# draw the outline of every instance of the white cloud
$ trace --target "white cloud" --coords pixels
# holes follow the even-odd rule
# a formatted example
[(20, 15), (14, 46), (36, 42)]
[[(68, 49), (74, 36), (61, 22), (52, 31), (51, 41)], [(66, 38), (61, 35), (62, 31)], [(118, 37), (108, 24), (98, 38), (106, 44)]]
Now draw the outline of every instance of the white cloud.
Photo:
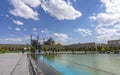
[(21, 42), (22, 40), (18, 38), (3, 38), (5, 39), (0, 39), (0, 41), (4, 41), (11, 42), (9, 41), (14, 42)]
[(89, 17), (90, 20), (94, 20), (95, 22), (96, 18), (95, 16), (93, 16)]
[(39, 6), (40, 6), (41, 2), (41, 0), (22, 0), (25, 4), (30, 5), (30, 6), (35, 8)]
[(18, 25), (23, 25), (24, 23), (18, 20), (13, 20), (14, 23)]
[(80, 11), (78, 11), (74, 8), (72, 8), (74, 7), (63, 0), (43, 0), (42, 4), (41, 5), (41, 6), (45, 12), (52, 14), (50, 15), (53, 16), (60, 20), (65, 20), (63, 19), (69, 20), (73, 20), (81, 16), (82, 15)]
[[(74, 8), (71, 4), (72, 4), (70, 0), (67, 1), (69, 2), (67, 2), (63, 0), (12, 0), (10, 1), (14, 7), (14, 9), (10, 10), (9, 13), (15, 16), (21, 17), (27, 19), (39, 20), (38, 15), (40, 14), (34, 9), (40, 6), (41, 4), (41, 6), (45, 12), (50, 13), (50, 15), (55, 17), (60, 20), (65, 20), (63, 19), (69, 20), (73, 20), (81, 16), (82, 14), (82, 13)], [(74, 2), (77, 0), (73, 0)]]
[(57, 39), (58, 40), (63, 42), (67, 42), (68, 36), (67, 34), (59, 33), (55, 33), (53, 34)]
[(101, 0), (101, 2), (102, 2), (104, 7), (106, 8), (104, 12), (105, 13), (98, 13), (96, 17), (97, 21), (102, 25), (106, 25), (104, 26), (109, 25), (113, 25), (119, 21), (120, 21), (120, 13), (119, 15), (120, 11), (119, 8), (120, 10), (120, 1), (118, 0)]
[(33, 31), (36, 31), (38, 29), (34, 28), (33, 27)]
[(13, 27), (8, 27), (9, 30), (13, 29), (11, 28)]
[(20, 31), (20, 28), (15, 28), (16, 31)]
[[(104, 29), (104, 31), (99, 30), (97, 31), (99, 35), (98, 37), (97, 35), (97, 39), (101, 41), (113, 40), (114, 39), (119, 39), (120, 35), (120, 33), (114, 29), (106, 29), (108, 28)], [(103, 33), (102, 34), (102, 32), (103, 32)]]
[(115, 25), (111, 27), (107, 26), (109, 27), (96, 27), (96, 31), (98, 35), (97, 38), (97, 39), (101, 41), (105, 41), (110, 40), (119, 39), (120, 35), (120, 28), (119, 30), (120, 26), (120, 25)]
[(117, 30), (113, 28), (105, 28), (101, 27), (96, 29), (98, 34), (105, 34), (116, 33)]
[[(11, 43), (9, 44), (14, 43), (18, 43), (16, 44), (20, 43), (24, 43), (22, 42), (30, 40), (30, 36), (24, 36), (26, 37), (18, 38), (4, 38), (0, 39), (0, 42), (5, 43)], [(12, 35), (12, 37), (13, 37), (13, 36)]]
[(102, 26), (109, 26), (107, 25), (111, 26), (113, 25), (117, 22), (117, 18), (115, 18), (115, 16), (111, 14), (101, 13), (99, 13), (96, 18), (97, 18), (97, 20), (101, 27)]
[(32, 9), (32, 8), (36, 8), (37, 7), (41, 4), (40, 0), (11, 0), (11, 4), (12, 3), (14, 7), (15, 8), (9, 11), (12, 15), (20, 17), (27, 19), (31, 19), (29, 18), (36, 20), (38, 20), (38, 12)]
[(49, 33), (48, 29), (43, 29), (45, 30), (41, 30), (42, 33)]
[(96, 17), (95, 15), (93, 16), (97, 19), (94, 20), (97, 21), (98, 25), (96, 26), (97, 38), (97, 39), (101, 41), (105, 41), (110, 40), (119, 39), (120, 35), (120, 28), (119, 30), (120, 26), (120, 13), (119, 15), (120, 11), (119, 8), (120, 10), (120, 1), (118, 0), (100, 0), (102, 4), (102, 7), (101, 8), (105, 9), (105, 10), (97, 14), (96, 13)]
[(92, 35), (92, 31), (89, 29), (85, 29), (79, 28), (73, 31), (80, 33), (83, 37), (86, 36)]

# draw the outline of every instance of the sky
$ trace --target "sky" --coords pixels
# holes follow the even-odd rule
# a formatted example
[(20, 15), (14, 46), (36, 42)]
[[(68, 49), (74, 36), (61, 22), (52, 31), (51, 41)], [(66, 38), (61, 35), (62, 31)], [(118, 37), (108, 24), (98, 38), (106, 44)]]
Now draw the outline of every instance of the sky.
[(30, 42), (30, 35), (34, 35), (33, 36), (35, 40), (37, 35), (41, 36), (39, 40), (42, 44), (43, 40), (41, 39), (45, 38), (46, 40), (51, 37), (55, 40), (56, 44), (59, 43), (66, 45), (70, 44), (85, 43), (92, 42), (101, 43), (105, 43), (109, 40), (113, 40), (120, 39), (120, 1), (118, 0), (1, 0), (0, 5), (0, 43), (3, 44), (29, 44)]

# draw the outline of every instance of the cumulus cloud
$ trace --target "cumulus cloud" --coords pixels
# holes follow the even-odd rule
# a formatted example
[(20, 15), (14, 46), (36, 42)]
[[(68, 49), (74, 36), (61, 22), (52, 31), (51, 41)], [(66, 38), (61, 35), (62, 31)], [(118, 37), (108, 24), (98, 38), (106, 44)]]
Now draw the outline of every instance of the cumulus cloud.
[(13, 20), (14, 23), (18, 25), (23, 25), (24, 23), (18, 20)]
[(63, 42), (67, 42), (68, 36), (67, 34), (59, 33), (55, 33), (53, 34), (57, 39), (58, 40)]
[(113, 16), (115, 15), (103, 13), (99, 13), (96, 18), (97, 18), (97, 20), (101, 26), (109, 26), (107, 25), (111, 26), (113, 25), (117, 22), (117, 18), (116, 18)]
[(20, 28), (15, 28), (16, 31), (20, 31)]
[(98, 37), (97, 35), (97, 39), (103, 41), (114, 39), (119, 39), (120, 35), (120, 30), (115, 28), (116, 27), (112, 28), (108, 28), (100, 27), (102, 28), (97, 28), (96, 30), (99, 35)]
[(81, 16), (82, 15), (80, 11), (78, 11), (74, 8), (73, 7), (72, 5), (68, 3), (63, 0), (43, 0), (42, 4), (41, 2), (41, 7), (42, 7), (44, 11), (51, 14), (51, 16), (53, 16), (60, 20), (65, 20), (63, 19), (69, 20), (73, 20)]
[(78, 28), (77, 29), (73, 31), (80, 33), (83, 37), (86, 36), (92, 35), (92, 31), (90, 29), (86, 29)]
[(37, 7), (41, 4), (40, 0), (11, 0), (11, 4), (12, 3), (14, 7), (15, 8), (9, 11), (12, 15), (20, 17), (27, 19), (31, 19), (29, 18), (36, 20), (38, 20), (38, 12), (32, 9), (32, 8), (36, 8)]
[(41, 2), (41, 0), (22, 0), (25, 4), (30, 5), (30, 6), (35, 8), (39, 6), (40, 6)]
[(102, 12), (97, 14), (97, 16), (95, 17), (98, 22), (99, 23), (103, 26), (106, 25), (104, 26), (109, 25), (113, 25), (119, 21), (120, 21), (119, 18), (120, 20), (120, 13), (119, 15), (120, 11), (119, 8), (120, 10), (120, 1), (118, 0), (101, 0), (102, 3), (105, 8), (104, 13)]
[[(81, 12), (77, 10), (71, 5), (72, 3), (71, 4), (70, 0), (67, 1), (69, 2), (67, 2), (63, 0), (12, 0), (10, 1), (14, 7), (14, 9), (10, 10), (9, 13), (15, 16), (21, 17), (27, 19), (39, 20), (38, 15), (39, 17), (39, 13), (34, 9), (37, 8), (40, 6), (42, 7), (44, 11), (50, 14), (50, 15), (55, 17), (60, 20), (65, 20), (63, 19), (69, 20), (73, 20), (81, 16), (82, 14)], [(73, 0), (75, 1), (77, 0)]]
[(101, 41), (101, 40), (104, 41), (108, 40), (119, 39), (120, 35), (120, 28), (119, 30), (120, 26), (120, 13), (119, 15), (120, 11), (119, 8), (120, 10), (120, 1), (118, 0), (100, 0), (102, 4), (102, 7), (101, 8), (105, 9), (105, 10), (97, 14), (92, 18), (92, 17), (91, 15), (91, 19), (94, 19), (96, 21), (97, 21), (98, 24), (95, 29), (96, 29), (97, 34), (97, 36), (98, 34), (97, 39)]

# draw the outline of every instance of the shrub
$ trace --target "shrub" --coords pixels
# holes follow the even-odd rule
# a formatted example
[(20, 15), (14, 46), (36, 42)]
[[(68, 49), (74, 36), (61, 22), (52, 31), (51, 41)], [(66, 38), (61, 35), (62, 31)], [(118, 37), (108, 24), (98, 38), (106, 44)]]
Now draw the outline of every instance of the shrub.
[(4, 49), (0, 49), (0, 53), (5, 53), (5, 50)]

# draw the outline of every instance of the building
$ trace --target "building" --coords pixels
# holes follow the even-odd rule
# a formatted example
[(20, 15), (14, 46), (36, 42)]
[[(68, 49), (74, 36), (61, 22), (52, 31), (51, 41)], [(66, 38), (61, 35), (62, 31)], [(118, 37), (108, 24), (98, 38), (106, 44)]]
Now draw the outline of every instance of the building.
[(96, 47), (96, 43), (94, 42), (90, 42), (92, 43), (86, 43), (80, 44), (80, 47), (85, 48), (87, 48)]
[(26, 44), (0, 44), (0, 49), (11, 50), (22, 50), (27, 49), (31, 46), (30, 45)]
[(39, 36), (37, 36), (37, 39), (33, 39), (32, 34), (31, 37), (31, 46), (32, 46), (36, 49), (40, 49), (40, 47)]
[(55, 41), (51, 38), (50, 38), (46, 41), (45, 42), (45, 37), (43, 40), (43, 44), (46, 45), (55, 45)]
[(77, 49), (82, 48), (90, 48), (103, 47), (107, 47), (107, 45), (102, 43), (99, 43), (92, 42), (88, 43), (81, 43), (77, 44), (65, 45), (41, 45), (42, 50), (43, 49), (46, 48), (50, 48), (48, 49), (53, 48), (62, 49), (69, 48), (73, 48)]
[(87, 48), (96, 47), (96, 43), (94, 42), (90, 42), (92, 43), (85, 43), (75, 44), (69, 45), (66, 47), (75, 48)]
[(96, 47), (108, 47), (107, 44), (101, 43), (96, 43)]
[(57, 50), (63, 49), (66, 47), (62, 45), (41, 45), (41, 49), (44, 50), (45, 48), (50, 49), (54, 48), (59, 49)]
[(120, 40), (109, 40), (108, 42), (108, 46), (111, 47), (113, 47), (120, 46)]

